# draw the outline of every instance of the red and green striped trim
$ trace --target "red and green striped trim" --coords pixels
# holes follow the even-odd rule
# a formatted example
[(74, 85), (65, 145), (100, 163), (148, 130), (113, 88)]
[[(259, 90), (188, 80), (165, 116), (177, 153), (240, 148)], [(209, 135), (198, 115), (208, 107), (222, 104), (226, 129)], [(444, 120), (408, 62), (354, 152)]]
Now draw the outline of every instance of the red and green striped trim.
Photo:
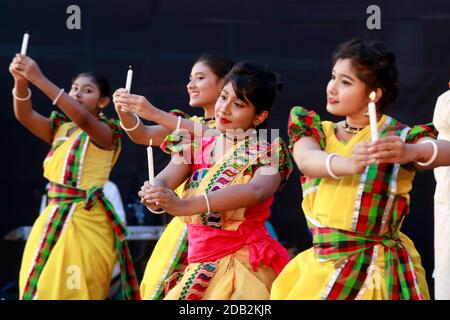
[(30, 271), (24, 289), (22, 297), (23, 300), (31, 300), (36, 299), (38, 281), (48, 259), (60, 236), (70, 211), (73, 211), (73, 205), (66, 203), (62, 203), (51, 215), (49, 221), (46, 225), (44, 232)]

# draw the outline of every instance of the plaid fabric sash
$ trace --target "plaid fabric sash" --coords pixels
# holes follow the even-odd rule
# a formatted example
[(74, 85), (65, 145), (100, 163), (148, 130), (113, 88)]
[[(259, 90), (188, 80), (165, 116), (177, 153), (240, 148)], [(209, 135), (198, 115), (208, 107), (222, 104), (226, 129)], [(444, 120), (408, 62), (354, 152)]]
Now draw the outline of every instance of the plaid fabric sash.
[(120, 265), (123, 296), (127, 299), (140, 300), (139, 287), (131, 256), (126, 240), (127, 230), (122, 224), (112, 205), (104, 195), (101, 187), (94, 187), (88, 190), (83, 190), (58, 184), (51, 182), (48, 194), (49, 203), (55, 204), (59, 204), (46, 227), (38, 252), (28, 278), (22, 299), (27, 300), (36, 298), (37, 285), (40, 276), (53, 248), (58, 240), (65, 225), (71, 209), (78, 202), (83, 201), (85, 209), (89, 210), (98, 202), (102, 203), (115, 234), (115, 247)]
[(398, 238), (398, 233), (391, 234), (387, 234), (383, 236), (371, 236), (328, 227), (317, 227), (309, 225), (313, 234), (313, 245), (316, 257), (322, 261), (335, 260), (342, 263), (337, 269), (339, 273), (336, 280), (324, 298), (329, 299), (355, 299), (365, 283), (368, 273), (369, 265), (377, 263), (371, 259), (376, 245), (383, 245), (385, 249), (385, 277), (387, 293), (387, 298), (393, 300), (421, 300), (422, 296), (418, 288), (415, 273), (412, 266), (412, 262), (407, 251)]

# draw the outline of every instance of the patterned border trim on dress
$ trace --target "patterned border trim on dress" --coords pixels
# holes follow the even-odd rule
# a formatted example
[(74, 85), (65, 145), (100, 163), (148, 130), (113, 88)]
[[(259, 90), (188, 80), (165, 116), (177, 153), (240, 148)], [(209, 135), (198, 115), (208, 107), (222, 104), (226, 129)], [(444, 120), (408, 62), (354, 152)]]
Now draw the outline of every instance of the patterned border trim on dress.
[(325, 289), (320, 298), (320, 300), (327, 300), (328, 296), (337, 280), (342, 270), (346, 265), (348, 261), (348, 259), (345, 259), (342, 263), (335, 271), (329, 282), (327, 284)]
[[(397, 178), (400, 168), (400, 164), (396, 163), (395, 162), (394, 166), (390, 185), (389, 198), (383, 214), (381, 228), (380, 227), (380, 232), (382, 233), (385, 227), (386, 223), (387, 220), (390, 215), (390, 214), (397, 190)], [(402, 130), (402, 131), (400, 136), (403, 142), (404, 142), (410, 129), (411, 128), (407, 127)]]
[(80, 187), (81, 177), (83, 169), (84, 159), (85, 161), (85, 156), (88, 145), (90, 141), (90, 137), (87, 135), (86, 139), (82, 148), (82, 152), (80, 156), (79, 164), (78, 169), (77, 182), (76, 187)]
[(167, 266), (158, 282), (153, 291), (149, 297), (149, 300), (154, 300), (156, 296), (161, 290), (164, 282), (167, 278), (169, 274), (169, 271), (171, 274), (172, 270), (174, 261), (177, 256), (181, 246), (187, 234), (187, 226), (185, 225), (181, 235), (178, 240), (175, 250), (174, 250), (172, 255)]
[[(366, 291), (369, 284), (369, 281), (372, 281), (372, 277), (371, 277), (368, 275), (366, 275), (366, 277), (362, 286), (358, 294), (355, 299), (356, 300), (361, 300), (362, 297), (365, 292)], [(376, 260), (378, 256), (379, 250), (379, 245), (375, 245), (373, 248), (373, 251), (371, 261), (369, 267), (367, 268), (367, 272), (368, 274), (371, 270), (372, 265), (373, 266), (377, 266), (378, 267), (376, 264)]]
[(217, 262), (201, 262), (197, 267), (193, 273), (185, 283), (180, 295), (179, 300), (201, 300), (203, 297), (208, 287), (210, 281), (214, 275), (217, 269)]
[(415, 271), (414, 266), (412, 262), (412, 259), (408, 251), (405, 247), (405, 250), (408, 255), (408, 263), (412, 272), (413, 282), (417, 293), (420, 299), (424, 299), (423, 298), (420, 288), (418, 284), (417, 276)]
[(72, 142), (71, 145), (66, 153), (63, 164), (62, 168), (61, 175), (59, 183), (63, 185), (65, 185), (65, 174), (68, 164), (68, 159), (70, 155), (70, 149), (71, 151), (74, 145), (79, 139), (81, 135), (84, 132), (80, 132), (77, 136)]
[[(45, 232), (48, 228), (50, 223), (54, 217), (55, 214), (58, 209), (59, 208), (56, 204), (53, 208), (53, 212), (49, 213), (46, 223), (43, 229), (44, 230), (41, 235), (39, 242), (36, 248), (34, 256), (28, 272), (27, 279), (29, 278), (31, 273), (35, 266), (37, 261), (36, 260), (43, 242), (45, 238)], [(37, 299), (37, 291), (35, 295), (32, 299)]]
[(302, 196), (304, 197), (308, 195), (309, 194), (316, 192), (322, 179), (320, 178), (308, 178), (308, 180), (303, 183), (302, 186)]
[[(55, 205), (52, 213), (50, 214), (42, 233), (40, 240), (35, 252), (32, 264), (28, 273), (26, 285), (24, 289), (24, 294), (26, 292), (32, 271), (35, 269), (38, 257), (44, 242), (47, 237), (50, 225), (58, 212), (61, 209), (59, 205)], [(76, 205), (74, 202), (70, 207), (66, 220), (62, 228), (58, 238), (60, 238), (67, 226), (66, 222), (73, 214)], [(33, 300), (36, 300), (38, 298), (37, 285), (36, 283), (36, 288), (32, 297)]]

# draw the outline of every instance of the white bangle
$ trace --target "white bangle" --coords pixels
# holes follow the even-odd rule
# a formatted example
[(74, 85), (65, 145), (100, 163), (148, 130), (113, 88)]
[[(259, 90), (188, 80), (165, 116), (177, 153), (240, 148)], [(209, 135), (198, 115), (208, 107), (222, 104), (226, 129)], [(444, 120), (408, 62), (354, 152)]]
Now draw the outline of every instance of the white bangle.
[(211, 213), (211, 209), (209, 199), (206, 193), (203, 193), (203, 197), (204, 196), (207, 208), (207, 214), (210, 214)]
[(134, 112), (133, 114), (136, 118), (136, 123), (132, 128), (128, 128), (124, 127), (124, 126), (121, 121), (119, 121), (120, 123), (121, 128), (126, 131), (131, 131), (135, 130), (139, 125), (140, 123), (140, 119)]
[(151, 209), (148, 207), (147, 208), (148, 210), (155, 214), (161, 214), (165, 213), (165, 210), (163, 209), (158, 210), (160, 211), (155, 211)]
[(29, 89), (31, 88), (27, 88), (28, 92), (28, 94), (25, 98), (21, 98), (16, 95), (15, 86), (12, 90), (12, 93), (13, 97), (19, 101), (26, 101), (30, 99), (32, 94), (31, 90)]
[(332, 178), (336, 179), (340, 179), (343, 178), (336, 175), (335, 175), (331, 168), (331, 159), (338, 154), (335, 153), (329, 153), (326, 159), (325, 166), (326, 164), (326, 169), (328, 173)]
[(436, 159), (438, 154), (438, 147), (435, 141), (433, 140), (425, 140), (420, 143), (431, 143), (433, 147), (433, 153), (430, 159), (426, 162), (417, 162), (420, 166), (424, 166), (424, 167), (429, 165), (433, 163)]
[(55, 99), (54, 99), (52, 104), (54, 105), (58, 104), (57, 103), (64, 91), (64, 88), (61, 88), (58, 94)]

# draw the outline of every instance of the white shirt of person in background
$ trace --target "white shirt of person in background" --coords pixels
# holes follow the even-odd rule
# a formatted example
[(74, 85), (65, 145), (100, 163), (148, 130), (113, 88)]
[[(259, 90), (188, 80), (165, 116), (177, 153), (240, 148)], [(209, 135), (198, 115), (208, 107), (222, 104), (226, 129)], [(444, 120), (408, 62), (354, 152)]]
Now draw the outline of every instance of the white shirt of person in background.
[[(435, 220), (434, 224), (435, 266), (434, 274), (435, 290), (435, 300), (450, 300), (450, 167), (446, 167), (439, 167), (434, 169), (434, 174), (436, 182), (436, 186), (434, 198), (434, 214)], [(439, 133), (438, 139), (450, 140), (450, 89), (438, 98), (435, 109), (433, 119), (433, 123)]]

